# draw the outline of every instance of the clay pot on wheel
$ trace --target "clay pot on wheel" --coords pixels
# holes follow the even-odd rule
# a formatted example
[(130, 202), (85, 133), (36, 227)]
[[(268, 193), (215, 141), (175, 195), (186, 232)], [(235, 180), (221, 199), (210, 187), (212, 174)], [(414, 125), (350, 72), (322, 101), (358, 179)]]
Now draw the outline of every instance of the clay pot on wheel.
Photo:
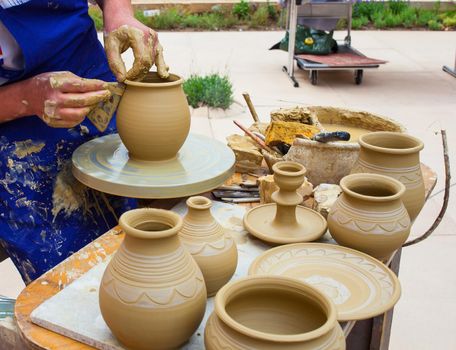
[(200, 196), (191, 197), (187, 200), (188, 212), (183, 221), (183, 227), (179, 234), (181, 241), (186, 249), (190, 252), (202, 271), (205, 280), (208, 296), (212, 296), (227, 282), (228, 282), (236, 270), (238, 258), (238, 254), (236, 245), (230, 233), (225, 229), (215, 220), (210, 211), (212, 203), (208, 198)]
[(127, 149), (131, 158), (150, 161), (165, 160), (175, 157), (187, 138), (190, 127), (190, 113), (188, 104), (182, 88), (183, 79), (175, 74), (170, 74), (168, 79), (163, 80), (154, 72), (149, 72), (147, 76), (140, 82), (125, 80), (126, 88), (117, 111), (117, 127), (120, 138)]
[(361, 147), (359, 157), (350, 173), (374, 173), (389, 176), (399, 181), (405, 185), (406, 191), (402, 199), (413, 223), (424, 205), (425, 199), (425, 189), (420, 164), (419, 153), (424, 147), (423, 142), (412, 136), (406, 134), (391, 132), (374, 132), (360, 136), (359, 143)]
[(182, 227), (182, 220), (179, 215), (165, 210), (145, 208), (128, 211), (120, 217), (119, 223), (125, 233), (125, 239), (109, 264), (101, 280), (99, 299), (102, 316), (117, 339), (130, 349), (174, 349), (186, 342), (198, 327), (204, 315), (206, 304), (206, 290), (202, 273), (194, 260), (181, 244), (178, 233)]
[(336, 319), (336, 309), (333, 302), (316, 289), (307, 284), (288, 277), (274, 276), (251, 276), (226, 284), (217, 294), (215, 300), (215, 310), (208, 320), (205, 331), (205, 344), (206, 350), (222, 350), (226, 349), (237, 350), (251, 349), (266, 350), (312, 350), (316, 349), (335, 350), (345, 350), (345, 341), (343, 333)]
[(391, 254), (403, 244), (409, 236), (411, 224), (408, 213), (401, 199), (405, 192), (405, 186), (394, 178), (376, 174), (352, 174), (343, 178), (340, 183), (342, 193), (331, 208), (328, 217), (328, 227), (332, 237), (341, 245), (361, 251), (381, 260), (387, 260)]

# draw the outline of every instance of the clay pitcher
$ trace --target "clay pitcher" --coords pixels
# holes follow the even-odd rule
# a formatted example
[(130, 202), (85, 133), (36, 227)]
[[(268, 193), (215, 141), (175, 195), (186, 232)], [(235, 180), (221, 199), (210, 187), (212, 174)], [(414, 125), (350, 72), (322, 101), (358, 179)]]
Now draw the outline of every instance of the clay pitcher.
[(400, 248), (409, 236), (411, 224), (408, 213), (401, 199), (406, 190), (404, 185), (391, 177), (375, 174), (352, 174), (343, 178), (340, 183), (342, 193), (331, 208), (328, 217), (328, 227), (332, 237), (341, 245), (364, 252), (382, 261), (386, 261), (396, 249)]
[(101, 282), (99, 297), (101, 313), (108, 326), (119, 341), (130, 349), (175, 349), (187, 341), (198, 327), (204, 315), (206, 303), (206, 289), (201, 271), (191, 255), (184, 249), (177, 234), (182, 227), (182, 220), (179, 215), (166, 210), (143, 208), (126, 212), (120, 218), (119, 223), (125, 233), (125, 239), (107, 267)]
[(402, 199), (413, 223), (423, 206), (425, 201), (425, 192), (422, 174), (420, 164), (419, 153), (424, 147), (423, 142), (412, 136), (406, 134), (391, 132), (374, 132), (360, 136), (359, 141), (361, 147), (359, 157), (350, 173), (374, 173), (392, 177), (401, 182), (405, 185), (406, 191)]
[(127, 149), (131, 158), (141, 160), (156, 161), (174, 158), (184, 143), (188, 135), (190, 127), (190, 113), (188, 104), (182, 88), (183, 79), (175, 74), (170, 74), (168, 79), (160, 79), (156, 72), (149, 72), (147, 76), (140, 82), (125, 80), (126, 88), (117, 111), (117, 128), (120, 138)]
[(228, 283), (217, 294), (215, 298), (215, 310), (209, 318), (205, 330), (205, 350), (243, 350), (247, 349), (256, 350), (346, 350), (345, 339), (341, 328), (336, 319), (337, 315), (336, 308), (332, 301), (317, 289), (305, 283), (288, 277), (278, 276), (251, 276)]
[(183, 227), (179, 234), (181, 241), (186, 249), (190, 252), (202, 271), (205, 280), (208, 296), (214, 295), (224, 284), (228, 282), (236, 270), (238, 258), (238, 254), (236, 245), (230, 233), (225, 229), (215, 220), (210, 211), (212, 203), (208, 198), (200, 196), (192, 197), (187, 200), (188, 212), (184, 218), (183, 223)]

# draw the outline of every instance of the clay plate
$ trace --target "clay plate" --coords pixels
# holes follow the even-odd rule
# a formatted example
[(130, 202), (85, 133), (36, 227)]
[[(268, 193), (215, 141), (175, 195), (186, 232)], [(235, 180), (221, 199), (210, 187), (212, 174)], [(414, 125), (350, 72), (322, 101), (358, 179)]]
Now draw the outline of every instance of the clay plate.
[(244, 216), (244, 225), (247, 231), (256, 237), (264, 241), (275, 244), (284, 244), (313, 241), (319, 238), (326, 232), (327, 226), (326, 220), (318, 213), (310, 209), (300, 206), (296, 206), (296, 214), (298, 225), (296, 226), (284, 228), (281, 226), (274, 227), (272, 224), (276, 211), (276, 203), (262, 205), (252, 209)]
[(220, 142), (202, 135), (190, 134), (175, 159), (160, 161), (142, 161), (130, 159), (127, 150), (122, 143), (118, 134), (113, 134), (91, 140), (77, 148), (72, 157), (74, 176), (85, 185), (99, 191), (116, 195), (137, 198), (177, 198), (202, 193), (213, 189), (224, 183), (234, 172), (235, 155), (227, 146)]
[(249, 270), (249, 275), (280, 275), (293, 277), (317, 287), (333, 300), (338, 310), (338, 321), (346, 321), (368, 319), (382, 314), (392, 308), (400, 297), (401, 289), (397, 276), (388, 268), (378, 260), (355, 250), (335, 245), (319, 243), (302, 243), (277, 247), (267, 251), (255, 259)]

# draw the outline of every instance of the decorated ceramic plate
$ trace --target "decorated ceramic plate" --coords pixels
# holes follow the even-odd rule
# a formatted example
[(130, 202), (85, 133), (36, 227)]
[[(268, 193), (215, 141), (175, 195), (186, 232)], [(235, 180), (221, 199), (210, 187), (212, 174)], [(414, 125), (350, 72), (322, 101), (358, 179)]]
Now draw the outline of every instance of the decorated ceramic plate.
[(276, 247), (267, 251), (255, 259), (249, 270), (249, 275), (280, 275), (293, 277), (310, 284), (321, 290), (334, 301), (338, 310), (338, 321), (346, 321), (366, 319), (382, 314), (392, 308), (400, 298), (401, 288), (397, 276), (381, 262), (370, 256), (355, 250), (336, 245), (320, 243), (300, 243)]

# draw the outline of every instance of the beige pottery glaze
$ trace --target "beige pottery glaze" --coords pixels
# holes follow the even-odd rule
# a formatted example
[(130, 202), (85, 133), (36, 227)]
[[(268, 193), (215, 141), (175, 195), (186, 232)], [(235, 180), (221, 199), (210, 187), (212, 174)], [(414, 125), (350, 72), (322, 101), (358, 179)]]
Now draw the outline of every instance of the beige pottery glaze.
[(128, 211), (120, 217), (119, 223), (125, 233), (125, 239), (107, 267), (101, 282), (99, 298), (101, 313), (108, 326), (119, 341), (130, 349), (174, 349), (186, 342), (198, 327), (204, 315), (206, 304), (206, 289), (201, 271), (191, 256), (184, 248), (179, 240), (178, 233), (182, 226), (182, 220), (179, 215), (165, 210), (145, 208)]
[(402, 199), (413, 223), (424, 205), (425, 199), (425, 189), (420, 164), (419, 153), (424, 146), (422, 141), (412, 136), (405, 134), (390, 132), (377, 132), (360, 136), (359, 143), (361, 147), (359, 157), (350, 173), (374, 173), (392, 177), (404, 184), (407, 189)]
[(183, 223), (183, 227), (179, 234), (181, 241), (184, 246), (191, 254), (202, 271), (206, 285), (208, 296), (214, 295), (225, 283), (229, 281), (236, 269), (238, 260), (238, 254), (236, 245), (228, 230), (225, 229), (215, 220), (210, 211), (212, 203), (208, 198), (200, 196), (191, 197), (187, 200), (188, 212), (184, 218)]
[(340, 183), (342, 193), (331, 208), (328, 217), (328, 227), (332, 237), (341, 245), (361, 251), (381, 260), (385, 260), (406, 241), (409, 235), (411, 224), (409, 216), (401, 199), (405, 191), (405, 186), (397, 180), (386, 176), (375, 174), (352, 174), (343, 178)]
[(182, 88), (183, 79), (174, 74), (170, 74), (169, 78), (165, 80), (161, 79), (155, 72), (150, 72), (141, 82), (129, 81), (124, 82), (127, 86), (118, 108), (117, 115), (117, 129), (123, 143), (128, 150), (131, 158), (150, 161), (165, 160), (175, 157), (187, 138), (190, 128), (190, 113), (188, 104)]
[(342, 331), (336, 319), (336, 309), (333, 302), (316, 289), (307, 284), (288, 277), (276, 276), (251, 276), (226, 284), (217, 294), (215, 300), (215, 310), (208, 320), (205, 331), (205, 344), (206, 350), (243, 350), (247, 349), (270, 350), (341, 350), (345, 349), (345, 339)]

